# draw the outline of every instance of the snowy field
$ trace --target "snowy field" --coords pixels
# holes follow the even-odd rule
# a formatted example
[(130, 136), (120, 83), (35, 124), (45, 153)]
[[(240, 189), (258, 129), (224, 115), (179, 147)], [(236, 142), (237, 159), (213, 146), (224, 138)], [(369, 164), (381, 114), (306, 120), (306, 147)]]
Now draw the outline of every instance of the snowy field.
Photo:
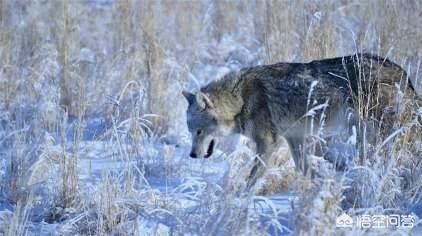
[[(387, 138), (359, 153), (354, 135), (327, 147), (328, 157), (344, 161), (344, 168), (336, 168), (322, 157), (315, 155), (311, 159), (318, 175), (311, 179), (295, 172), (288, 148), (282, 147), (277, 159), (252, 190), (246, 190), (246, 182), (255, 154), (253, 141), (241, 136), (230, 137), (219, 145), (210, 159), (194, 159), (189, 157), (191, 139), (186, 124), (186, 103), (181, 90), (194, 91), (229, 72), (249, 66), (281, 62), (302, 62), (366, 51), (386, 57), (405, 68), (418, 94), (422, 95), (422, 1), (371, 1), (267, 0), (263, 1), (161, 0), (76, 0), (60, 1), (38, 0), (5, 0), (0, 3), (0, 236), (31, 235), (390, 235), (422, 235), (422, 107), (414, 107), (414, 117), (399, 119), (395, 122), (396, 130)], [(343, 212), (355, 220), (368, 216), (400, 216), (398, 224), (382, 227), (355, 225), (338, 227), (338, 218)]]

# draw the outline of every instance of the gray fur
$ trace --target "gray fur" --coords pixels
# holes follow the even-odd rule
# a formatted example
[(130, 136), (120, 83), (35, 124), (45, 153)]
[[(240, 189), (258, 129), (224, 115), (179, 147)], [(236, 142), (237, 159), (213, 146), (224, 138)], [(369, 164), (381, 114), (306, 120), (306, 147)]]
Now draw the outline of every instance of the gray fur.
[[(311, 133), (319, 129), (319, 118), (323, 112), (326, 117), (324, 130), (335, 132), (344, 122), (346, 127), (352, 123), (350, 117), (346, 113), (351, 110), (356, 115), (359, 109), (358, 97), (361, 96), (360, 101), (368, 102), (370, 109), (367, 115), (377, 121), (389, 124), (382, 115), (387, 110), (394, 110), (393, 101), (397, 94), (394, 89), (397, 84), (402, 90), (406, 90), (405, 96), (410, 96), (414, 93), (412, 89), (404, 89), (412, 86), (407, 83), (406, 73), (402, 68), (386, 59), (368, 54), (360, 54), (350, 56), (314, 61), (307, 63), (281, 63), (245, 68), (238, 72), (228, 74), (221, 79), (211, 83), (204, 87), (196, 94), (183, 92), (189, 103), (187, 113), (189, 130), (192, 135), (192, 156), (200, 157), (207, 156), (212, 140), (217, 141), (218, 137), (225, 136), (232, 133), (240, 133), (248, 136), (256, 142), (257, 151), (265, 162), (272, 154), (286, 139), (290, 147), (297, 169), (306, 172), (308, 165), (303, 147), (305, 138)], [(258, 161), (252, 171), (249, 185), (253, 184), (264, 170)], [(315, 120), (312, 131), (309, 117), (304, 115), (310, 110), (322, 104), (328, 104), (315, 109)]]

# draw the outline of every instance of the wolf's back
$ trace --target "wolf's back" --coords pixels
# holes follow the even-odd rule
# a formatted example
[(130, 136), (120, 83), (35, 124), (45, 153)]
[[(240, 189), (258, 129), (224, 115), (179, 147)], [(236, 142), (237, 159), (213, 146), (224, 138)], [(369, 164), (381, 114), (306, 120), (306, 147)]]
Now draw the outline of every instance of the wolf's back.
[(407, 82), (407, 74), (405, 70), (398, 65), (385, 58), (372, 54), (365, 53), (359, 54), (309, 62), (310, 66), (314, 68), (320, 72), (320, 74), (327, 74), (334, 75), (335, 79), (344, 80), (341, 83), (339, 80), (339, 85), (343, 85), (346, 81), (353, 94), (364, 93), (371, 93), (378, 92), (377, 89), (380, 85), (393, 88), (398, 84), (402, 90), (408, 88), (415, 90), (409, 80)]

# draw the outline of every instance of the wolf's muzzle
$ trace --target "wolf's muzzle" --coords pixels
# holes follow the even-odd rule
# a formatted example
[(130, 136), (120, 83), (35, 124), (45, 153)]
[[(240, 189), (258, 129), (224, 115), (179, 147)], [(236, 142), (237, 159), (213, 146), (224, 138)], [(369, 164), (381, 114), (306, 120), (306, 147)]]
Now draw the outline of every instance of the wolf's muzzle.
[(205, 156), (203, 157), (207, 158), (210, 157), (213, 153), (214, 148), (215, 144), (215, 140), (213, 138), (210, 143)]
[(197, 154), (193, 152), (191, 152), (190, 155), (191, 158), (197, 158)]

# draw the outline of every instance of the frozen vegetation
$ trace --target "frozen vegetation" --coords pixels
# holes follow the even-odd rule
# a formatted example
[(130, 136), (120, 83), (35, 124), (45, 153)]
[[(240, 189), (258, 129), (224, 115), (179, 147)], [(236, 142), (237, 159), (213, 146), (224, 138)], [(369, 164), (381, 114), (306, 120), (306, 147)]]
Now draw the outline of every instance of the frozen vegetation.
[[(422, 226), (422, 107), (415, 107), (415, 118), (395, 121), (396, 131), (387, 139), (361, 150), (356, 149), (356, 136), (328, 147), (326, 158), (337, 164), (333, 165), (315, 154), (312, 161), (317, 174), (313, 180), (296, 173), (287, 148), (281, 148), (276, 165), (267, 167), (267, 173), (250, 192), (244, 188), (254, 154), (254, 143), (242, 136), (231, 137), (218, 147), (217, 151), (209, 160), (189, 158), (190, 136), (187, 130), (185, 112), (187, 104), (181, 94), (182, 89), (193, 91), (229, 72), (247, 66), (287, 61), (307, 61), (362, 52), (371, 52), (389, 58), (406, 69), (418, 92), (422, 95), (422, 27), (422, 2), (417, 0), (401, 1), (269, 0), (265, 1), (159, 0), (134, 1), (126, 0), (70, 0), (66, 1), (32, 0), (2, 0), (0, 4), (0, 235), (313, 235), (420, 234)], [(396, 227), (373, 229), (336, 227), (336, 218), (344, 212), (351, 216), (400, 214), (413, 216), (414, 228)]]

